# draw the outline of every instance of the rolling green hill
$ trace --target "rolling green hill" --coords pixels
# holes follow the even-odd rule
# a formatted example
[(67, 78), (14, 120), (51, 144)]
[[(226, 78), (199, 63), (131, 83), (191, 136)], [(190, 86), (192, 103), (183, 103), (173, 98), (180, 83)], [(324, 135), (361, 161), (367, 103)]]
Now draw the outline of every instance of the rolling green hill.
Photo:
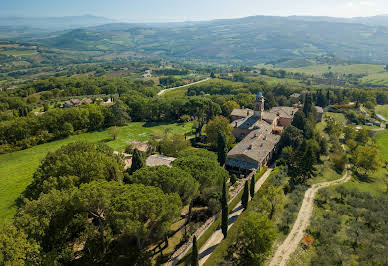
[(217, 20), (205, 22), (182, 24), (137, 24), (117, 23), (94, 27), (73, 30), (58, 34), (49, 38), (43, 38), (37, 41), (48, 47), (62, 49), (103, 51), (107, 53), (131, 51), (143, 55), (206, 61), (246, 63), (257, 63), (280, 62), (294, 59), (313, 58), (319, 56), (332, 56), (355, 62), (384, 63), (388, 62), (388, 51), (386, 47), (388, 40), (388, 28), (380, 26), (369, 26), (364, 24), (348, 23), (332, 21), (313, 21), (299, 20), (295, 18), (257, 16), (239, 19)]

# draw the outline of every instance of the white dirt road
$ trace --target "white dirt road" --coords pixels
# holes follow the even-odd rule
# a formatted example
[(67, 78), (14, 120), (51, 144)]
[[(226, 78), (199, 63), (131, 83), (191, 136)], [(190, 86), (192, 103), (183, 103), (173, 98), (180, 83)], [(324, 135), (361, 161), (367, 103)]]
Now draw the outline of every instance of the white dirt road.
[(291, 231), (283, 243), (279, 246), (269, 264), (269, 266), (285, 266), (291, 254), (296, 250), (304, 235), (306, 230), (310, 223), (310, 220), (312, 216), (314, 204), (314, 199), (316, 194), (320, 189), (325, 188), (330, 186), (344, 183), (350, 180), (351, 174), (347, 171), (344, 176), (340, 179), (332, 181), (315, 184), (310, 188), (306, 191), (302, 205), (295, 222)]
[(167, 92), (173, 90), (186, 87), (197, 84), (210, 80), (212, 78), (206, 78), (206, 79), (195, 82), (181, 86), (167, 89), (162, 90), (157, 94), (158, 96), (162, 95)]

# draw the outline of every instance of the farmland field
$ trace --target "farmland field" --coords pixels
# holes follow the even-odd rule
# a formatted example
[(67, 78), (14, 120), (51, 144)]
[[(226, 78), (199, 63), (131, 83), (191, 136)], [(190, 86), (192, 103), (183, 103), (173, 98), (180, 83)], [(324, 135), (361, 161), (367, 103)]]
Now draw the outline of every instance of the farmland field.
[(112, 140), (108, 130), (101, 131), (72, 136), (68, 138), (36, 146), (29, 149), (0, 155), (0, 179), (1, 183), (0, 192), (0, 224), (6, 219), (11, 217), (15, 214), (16, 208), (14, 202), (20, 194), (26, 187), (31, 182), (33, 174), (39, 165), (40, 160), (42, 160), (48, 152), (53, 152), (63, 145), (76, 141), (85, 140), (92, 142), (96, 142), (105, 143), (116, 150), (123, 150), (128, 143), (134, 140), (146, 141), (150, 135), (163, 135), (167, 127), (171, 129), (170, 134), (183, 134), (191, 130), (191, 124), (168, 124), (146, 123), (131, 123), (127, 126), (121, 127), (119, 137), (114, 141)]
[(329, 66), (332, 67), (330, 71), (335, 73), (352, 74), (373, 74), (378, 73), (384, 71), (384, 65), (363, 64), (341, 65), (333, 65), (333, 66), (326, 64), (317, 64), (311, 66), (296, 68), (286, 68), (285, 70), (289, 72), (300, 72), (309, 74), (318, 75), (329, 72)]
[(37, 51), (35, 50), (7, 50), (3, 51), (0, 51), (0, 54), (6, 55), (17, 56), (24, 55), (28, 55), (37, 53)]

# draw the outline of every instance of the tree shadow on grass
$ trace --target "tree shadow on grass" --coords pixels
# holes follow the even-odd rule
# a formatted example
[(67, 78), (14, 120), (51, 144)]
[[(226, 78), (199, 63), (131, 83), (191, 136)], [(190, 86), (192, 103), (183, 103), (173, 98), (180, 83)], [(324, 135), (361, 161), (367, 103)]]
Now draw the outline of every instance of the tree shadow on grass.
[(215, 245), (214, 245), (205, 250), (199, 254), (199, 259), (200, 259), (212, 253), (214, 249), (219, 245), (217, 244)]
[(113, 139), (111, 138), (104, 138), (106, 139), (99, 140), (98, 143), (107, 143), (113, 141)]
[(143, 126), (143, 127), (148, 128), (156, 127), (159, 126), (168, 125), (171, 123), (165, 122), (146, 122)]
[(356, 174), (354, 175), (359, 182), (368, 183), (374, 183), (376, 179), (375, 177), (372, 177), (367, 174), (354, 173)]

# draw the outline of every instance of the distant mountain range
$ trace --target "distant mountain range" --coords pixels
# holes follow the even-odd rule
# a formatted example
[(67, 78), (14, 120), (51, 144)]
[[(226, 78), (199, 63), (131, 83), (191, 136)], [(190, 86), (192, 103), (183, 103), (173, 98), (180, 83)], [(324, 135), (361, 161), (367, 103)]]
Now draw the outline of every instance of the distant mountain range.
[[(106, 53), (119, 53), (128, 51), (148, 56), (154, 56), (186, 60), (194, 60), (219, 63), (247, 63), (251, 64), (289, 61), (328, 56), (354, 62), (381, 63), (388, 63), (388, 16), (380, 16), (365, 18), (355, 18), (351, 19), (324, 17), (288, 17), (256, 16), (237, 19), (227, 19), (199, 22), (165, 23), (106, 23), (109, 19), (87, 16), (80, 17), (53, 19), (52, 26), (71, 27), (75, 25), (84, 25), (68, 30), (63, 30), (33, 38), (33, 41), (49, 48), (66, 49), (85, 51), (100, 51)], [(36, 20), (34, 26), (40, 25)]]
[(59, 30), (72, 29), (86, 27), (101, 25), (116, 22), (114, 20), (103, 17), (94, 16), (90, 15), (86, 15), (82, 16), (53, 17), (0, 17), (0, 25), (3, 27), (11, 27), (15, 28), (20, 27), (26, 27), (35, 29), (56, 31)]

